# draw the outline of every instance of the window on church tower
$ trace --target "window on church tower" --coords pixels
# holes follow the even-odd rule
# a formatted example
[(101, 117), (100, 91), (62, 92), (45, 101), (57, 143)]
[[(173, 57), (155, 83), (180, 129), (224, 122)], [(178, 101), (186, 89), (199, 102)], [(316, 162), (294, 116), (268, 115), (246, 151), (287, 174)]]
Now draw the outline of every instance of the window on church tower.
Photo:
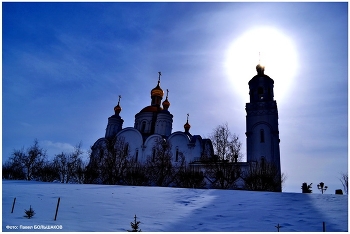
[(176, 154), (175, 161), (178, 162), (179, 152), (178, 147), (176, 150)]
[(264, 131), (262, 128), (260, 131), (260, 142), (263, 143), (265, 142)]
[(145, 131), (146, 126), (146, 122), (144, 121), (143, 120), (141, 127), (141, 132), (144, 133)]

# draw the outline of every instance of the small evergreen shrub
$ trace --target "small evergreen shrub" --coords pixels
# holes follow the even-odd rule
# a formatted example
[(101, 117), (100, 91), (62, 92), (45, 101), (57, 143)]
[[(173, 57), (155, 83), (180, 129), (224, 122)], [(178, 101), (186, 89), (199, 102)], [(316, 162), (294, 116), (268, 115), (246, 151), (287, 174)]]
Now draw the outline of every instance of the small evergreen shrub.
[(31, 208), (31, 205), (29, 210), (25, 210), (25, 214), (27, 215), (23, 216), (29, 219), (32, 218), (35, 214), (34, 210)]
[(141, 229), (139, 229), (139, 224), (142, 222), (138, 221), (137, 220), (136, 214), (134, 217), (134, 223), (132, 222), (130, 223), (131, 225), (132, 230), (128, 230), (128, 232), (141, 232)]

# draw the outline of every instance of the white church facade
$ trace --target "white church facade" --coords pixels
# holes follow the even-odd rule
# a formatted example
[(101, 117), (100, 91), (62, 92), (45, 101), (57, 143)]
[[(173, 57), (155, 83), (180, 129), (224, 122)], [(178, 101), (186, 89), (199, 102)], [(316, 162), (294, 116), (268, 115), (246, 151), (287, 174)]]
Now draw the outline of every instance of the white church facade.
[[(120, 117), (121, 109), (119, 96), (118, 104), (114, 109), (115, 114), (108, 118), (108, 122), (106, 130), (105, 137), (98, 139), (92, 147), (92, 153), (112, 138), (122, 137), (128, 145), (129, 154), (138, 162), (143, 163), (154, 154), (154, 147), (156, 139), (162, 139), (171, 145), (172, 160), (177, 161), (179, 152), (185, 156), (186, 164), (199, 168), (204, 164), (200, 161), (203, 156), (214, 156), (214, 151), (212, 143), (210, 139), (206, 139), (198, 135), (194, 135), (190, 133), (190, 125), (187, 118), (183, 131), (178, 131), (172, 132), (173, 115), (169, 111), (170, 103), (168, 99), (168, 92), (163, 102), (164, 91), (160, 86), (160, 79), (161, 73), (159, 72), (158, 84), (151, 91), (151, 103), (136, 114), (133, 127), (123, 127), (124, 120)], [(281, 176), (278, 121), (278, 115), (277, 104), (273, 95), (274, 82), (270, 77), (264, 74), (264, 67), (259, 64), (256, 66), (257, 74), (248, 82), (249, 88), (250, 102), (246, 104), (246, 134), (247, 162), (235, 162), (245, 171), (253, 162), (272, 162), (277, 168)]]

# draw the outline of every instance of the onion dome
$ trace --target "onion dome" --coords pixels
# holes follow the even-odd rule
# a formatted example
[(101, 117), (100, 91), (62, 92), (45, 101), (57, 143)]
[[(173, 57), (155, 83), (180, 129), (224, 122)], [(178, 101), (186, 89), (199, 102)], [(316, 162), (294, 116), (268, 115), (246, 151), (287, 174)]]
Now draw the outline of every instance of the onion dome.
[(166, 98), (165, 102), (164, 100), (162, 104), (164, 109), (164, 110), (168, 110), (168, 109), (170, 105), (170, 103), (167, 98)]
[(189, 132), (189, 130), (191, 126), (188, 122), (189, 113), (188, 115), (187, 113), (187, 121), (184, 126), (185, 132)]
[(121, 97), (119, 94), (119, 98), (117, 106), (114, 107), (115, 115), (119, 115), (120, 111), (121, 113), (122, 108), (120, 106), (120, 101)]
[(170, 102), (168, 100), (168, 95), (169, 91), (167, 88), (167, 95), (165, 101), (164, 100), (162, 104), (164, 109), (164, 110), (168, 110), (169, 106), (170, 106)]
[(151, 90), (151, 96), (156, 96), (163, 97), (164, 93), (162, 89), (161, 90), (159, 83), (160, 85), (160, 81), (158, 81), (158, 85), (154, 88)]
[(164, 94), (164, 93), (160, 86), (160, 80), (161, 72), (157, 72), (159, 73), (159, 78), (157, 86), (151, 90), (151, 94), (152, 98), (153, 96), (157, 96), (162, 98)]
[(257, 70), (258, 75), (264, 75), (264, 69), (266, 68), (259, 63), (256, 67), (256, 72)]

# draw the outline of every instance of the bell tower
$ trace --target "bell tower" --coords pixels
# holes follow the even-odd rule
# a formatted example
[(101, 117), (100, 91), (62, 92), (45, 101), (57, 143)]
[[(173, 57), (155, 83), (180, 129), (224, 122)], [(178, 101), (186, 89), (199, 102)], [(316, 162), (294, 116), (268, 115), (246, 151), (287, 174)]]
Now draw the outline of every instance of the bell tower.
[(279, 137), (278, 120), (278, 114), (277, 103), (274, 99), (273, 86), (274, 88), (274, 81), (268, 76), (264, 74), (264, 67), (259, 64), (256, 66), (257, 74), (248, 82), (249, 88), (250, 102), (246, 104), (246, 133), (247, 155), (247, 162), (259, 162), (264, 163), (264, 162), (273, 164), (281, 175), (280, 156), (280, 149), (279, 145), (280, 141)]
[(108, 118), (108, 122), (105, 134), (105, 138), (113, 138), (121, 129), (122, 131), (122, 126), (124, 121), (119, 114), (121, 114), (120, 113), (122, 109), (120, 105), (120, 101), (121, 97), (119, 94), (119, 98), (117, 106), (114, 107), (115, 114)]

